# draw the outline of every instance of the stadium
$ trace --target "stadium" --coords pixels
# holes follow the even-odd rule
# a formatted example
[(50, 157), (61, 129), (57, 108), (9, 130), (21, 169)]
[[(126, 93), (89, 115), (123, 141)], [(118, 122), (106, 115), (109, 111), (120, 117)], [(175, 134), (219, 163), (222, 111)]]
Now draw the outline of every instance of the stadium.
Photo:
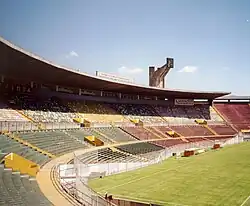
[(4, 39), (0, 38), (0, 144), (0, 205), (83, 205), (87, 206), (124, 205), (184, 205), (188, 206), (217, 205), (250, 205), (249, 195), (250, 187), (249, 163), (250, 151), (250, 96), (233, 96), (228, 92), (211, 92), (174, 90), (165, 88), (164, 78), (174, 66), (174, 60), (168, 57), (165, 64), (159, 68), (149, 67), (149, 86), (141, 86), (124, 79), (99, 72), (94, 76), (65, 68), (43, 59), (20, 48)]

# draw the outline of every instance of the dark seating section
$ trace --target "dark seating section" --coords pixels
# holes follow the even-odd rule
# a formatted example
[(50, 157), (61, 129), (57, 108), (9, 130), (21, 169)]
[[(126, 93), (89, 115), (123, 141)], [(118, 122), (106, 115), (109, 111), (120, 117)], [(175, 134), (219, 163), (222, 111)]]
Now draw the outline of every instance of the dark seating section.
[(150, 105), (146, 105), (130, 104), (110, 104), (108, 105), (119, 113), (123, 115), (128, 117), (130, 119), (138, 119), (142, 121), (146, 124), (163, 124), (167, 122), (162, 118), (159, 115)]
[(82, 148), (86, 148), (86, 145), (81, 143), (82, 142), (78, 141), (72, 137), (64, 131), (39, 131), (41, 132), (23, 133), (18, 133), (18, 136), (22, 139), (26, 141), (43, 150), (55, 155), (60, 155)]
[(16, 172), (12, 172), (12, 170), (11, 169), (7, 169), (2, 165), (0, 165), (0, 205), (23, 206), (29, 206), (33, 205), (42, 206), (49, 206), (53, 204), (49, 202), (49, 201), (43, 194), (40, 190), (40, 189), (35, 179), (28, 177), (30, 176), (24, 175), (20, 175), (20, 173)]
[(48, 156), (41, 153), (37, 151), (16, 141), (4, 135), (0, 135), (0, 150), (2, 154), (7, 154), (12, 152), (17, 154), (38, 164), (41, 165), (50, 159)]
[(158, 151), (163, 149), (163, 147), (159, 146), (149, 143), (137, 143), (135, 144), (119, 146), (117, 148), (128, 153), (135, 155), (139, 155), (148, 153)]
[(194, 120), (197, 119), (202, 119), (211, 120), (210, 112), (209, 109), (209, 105), (202, 105), (186, 106), (167, 105), (163, 106), (154, 106), (154, 108), (157, 112), (159, 114), (163, 117), (171, 124), (189, 124), (194, 123)]
[(132, 162), (138, 160), (136, 157), (133, 157), (129, 156), (125, 153), (124, 153), (117, 151), (112, 151), (111, 149), (107, 148), (98, 151), (98, 163), (106, 162), (104, 163), (110, 162), (108, 163), (115, 162)]

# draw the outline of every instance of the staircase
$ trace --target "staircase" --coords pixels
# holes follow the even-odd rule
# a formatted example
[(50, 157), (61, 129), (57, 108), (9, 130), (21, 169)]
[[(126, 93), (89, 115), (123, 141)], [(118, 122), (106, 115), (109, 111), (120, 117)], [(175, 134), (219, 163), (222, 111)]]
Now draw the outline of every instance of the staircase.
[(207, 129), (212, 133), (215, 135), (218, 135), (214, 130), (207, 125), (203, 125), (203, 127)]
[(21, 111), (20, 110), (16, 110), (16, 112), (17, 112), (21, 115), (26, 119), (31, 122), (32, 122), (37, 126), (39, 130), (41, 130), (45, 129), (45, 126), (44, 126), (40, 123), (35, 122), (33, 119), (26, 115)]
[(151, 128), (143, 127), (145, 130), (151, 133), (155, 136), (160, 139), (162, 139), (162, 137), (155, 132), (150, 129)]
[(238, 130), (234, 127), (234, 125), (229, 123), (225, 117), (219, 112), (215, 106), (214, 104), (212, 107), (219, 116), (233, 128), (233, 130), (235, 130), (238, 134)]
[(165, 138), (169, 138), (170, 137), (166, 134), (165, 134), (161, 131), (155, 127), (152, 127), (152, 129), (153, 129), (159, 133)]
[(115, 143), (115, 141), (114, 140), (109, 138), (108, 136), (97, 130), (93, 128), (92, 129), (93, 131), (99, 135), (105, 138), (107, 141), (104, 141), (110, 143)]

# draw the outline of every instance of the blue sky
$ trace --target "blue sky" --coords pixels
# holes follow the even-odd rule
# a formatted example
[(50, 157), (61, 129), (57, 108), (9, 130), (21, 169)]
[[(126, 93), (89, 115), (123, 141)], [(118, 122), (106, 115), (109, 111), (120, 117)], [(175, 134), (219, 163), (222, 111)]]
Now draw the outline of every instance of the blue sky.
[(244, 0), (158, 0), (154, 1), (138, 0), (128, 0), (124, 1), (114, 0), (99, 1), (95, 0), (88, 1), (84, 0), (45, 0), (41, 1), (35, 0), (0, 0), (0, 36), (40, 56), (59, 64), (92, 74), (97, 70), (132, 78), (138, 83), (148, 85), (148, 65), (162, 66), (165, 62), (165, 57), (175, 57), (175, 68), (171, 70), (166, 79), (166, 86), (170, 88), (205, 90), (229, 91), (235, 94), (244, 95), (250, 95), (250, 0)]

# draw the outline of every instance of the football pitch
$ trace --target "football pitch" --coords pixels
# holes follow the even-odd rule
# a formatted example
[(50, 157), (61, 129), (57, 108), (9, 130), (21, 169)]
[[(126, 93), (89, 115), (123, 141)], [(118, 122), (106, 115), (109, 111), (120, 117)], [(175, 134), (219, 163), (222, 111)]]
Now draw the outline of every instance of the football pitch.
[(214, 151), (210, 151), (196, 156), (185, 158), (171, 158), (159, 164), (136, 170), (89, 181), (89, 185), (96, 191), (102, 194), (106, 192), (118, 198), (153, 203), (161, 205), (174, 205), (197, 206), (209, 205), (238, 206), (245, 206), (250, 205), (248, 198), (250, 194), (250, 143), (245, 142), (238, 145), (228, 146), (222, 149)]

